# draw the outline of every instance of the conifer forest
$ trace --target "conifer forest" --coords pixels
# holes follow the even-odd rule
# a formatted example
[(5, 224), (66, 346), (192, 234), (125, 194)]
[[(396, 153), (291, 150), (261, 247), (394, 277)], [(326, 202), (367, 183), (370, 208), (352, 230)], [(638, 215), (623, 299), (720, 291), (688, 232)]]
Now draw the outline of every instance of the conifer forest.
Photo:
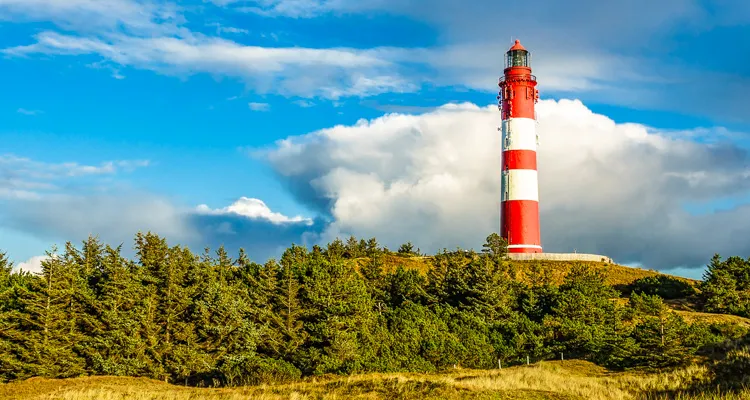
[[(478, 251), (458, 249), (425, 256), (408, 243), (392, 252), (373, 239), (336, 240), (323, 247), (290, 246), (280, 258), (261, 262), (249, 259), (243, 251), (231, 256), (222, 248), (196, 253), (152, 233), (139, 233), (134, 240), (134, 258), (124, 257), (122, 247), (111, 247), (92, 236), (77, 246), (68, 242), (63, 249), (52, 249), (40, 275), (14, 270), (6, 253), (0, 257), (0, 380), (8, 382), (34, 377), (64, 378), (94, 375), (145, 377), (176, 384), (203, 387), (235, 386), (294, 381), (309, 376), (379, 372), (437, 372), (456, 368), (489, 369), (548, 360), (586, 360), (612, 370), (662, 370), (718, 358), (715, 376), (735, 375), (748, 365), (747, 352), (736, 368), (729, 365), (728, 348), (746, 343), (747, 327), (720, 320), (691, 320), (671, 310), (669, 301), (690, 298), (703, 312), (750, 316), (750, 259), (713, 257), (702, 282), (657, 274), (614, 286), (606, 282), (607, 267), (575, 263), (560, 280), (537, 263), (509, 261), (504, 241), (492, 233)], [(424, 269), (407, 267), (412, 260), (423, 260)]]

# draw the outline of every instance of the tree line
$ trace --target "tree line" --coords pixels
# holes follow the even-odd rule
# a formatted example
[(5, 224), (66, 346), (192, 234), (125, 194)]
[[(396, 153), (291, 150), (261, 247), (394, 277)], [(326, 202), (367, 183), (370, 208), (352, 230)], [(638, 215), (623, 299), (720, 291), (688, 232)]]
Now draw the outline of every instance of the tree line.
[[(661, 368), (682, 365), (726, 341), (746, 334), (740, 328), (724, 324), (689, 322), (665, 306), (663, 298), (686, 288), (670, 281), (640, 281), (630, 286), (627, 302), (617, 301), (622, 294), (606, 284), (603, 271), (576, 264), (559, 285), (553, 282), (548, 273), (531, 264), (530, 279), (517, 279), (520, 265), (506, 259), (507, 246), (497, 234), (490, 235), (480, 251), (469, 250), (441, 251), (430, 258), (428, 272), (386, 265), (385, 258), (394, 254), (409, 257), (420, 254), (409, 242), (393, 254), (375, 240), (336, 240), (323, 247), (290, 246), (280, 258), (260, 263), (252, 261), (241, 249), (235, 259), (222, 248), (197, 254), (182, 246), (170, 246), (164, 238), (152, 233), (138, 233), (135, 238), (133, 260), (122, 255), (122, 247), (112, 247), (91, 236), (78, 247), (68, 242), (62, 251), (50, 250), (40, 273), (14, 272), (6, 254), (0, 255), (0, 379), (8, 381), (37, 376), (62, 378), (85, 375), (143, 376), (181, 384), (203, 386), (230, 386), (294, 380), (309, 375), (399, 371), (432, 372), (455, 367), (492, 368), (526, 361), (564, 357), (584, 359), (612, 368)], [(708, 307), (723, 311), (736, 295), (720, 292), (727, 300), (707, 301)]]

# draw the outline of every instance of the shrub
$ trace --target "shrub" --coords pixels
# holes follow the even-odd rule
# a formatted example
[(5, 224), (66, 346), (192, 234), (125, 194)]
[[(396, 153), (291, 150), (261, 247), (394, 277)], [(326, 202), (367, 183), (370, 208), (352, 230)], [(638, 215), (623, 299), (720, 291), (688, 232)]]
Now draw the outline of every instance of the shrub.
[(696, 293), (695, 288), (689, 283), (671, 276), (663, 275), (656, 275), (639, 279), (631, 283), (626, 290), (630, 293), (638, 293), (650, 295), (657, 295), (664, 299), (675, 299), (688, 297)]

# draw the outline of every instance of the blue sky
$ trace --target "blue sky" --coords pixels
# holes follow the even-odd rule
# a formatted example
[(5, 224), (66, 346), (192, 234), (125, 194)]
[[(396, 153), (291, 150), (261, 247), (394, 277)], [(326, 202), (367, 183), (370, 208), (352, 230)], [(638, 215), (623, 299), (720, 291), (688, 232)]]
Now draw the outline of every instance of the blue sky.
[[(98, 233), (104, 240), (128, 242), (137, 228), (175, 234), (175, 240), (197, 248), (222, 244), (256, 248), (256, 258), (266, 257), (293, 241), (310, 243), (339, 235), (376, 236), (392, 248), (410, 234), (419, 246), (423, 230), (448, 231), (457, 223), (448, 219), (428, 226), (421, 222), (388, 229), (397, 214), (383, 213), (378, 223), (344, 212), (343, 204), (352, 204), (342, 185), (329, 183), (344, 168), (341, 159), (315, 153), (315, 146), (353, 154), (365, 150), (366, 141), (335, 142), (339, 131), (393, 112), (426, 116), (414, 126), (437, 129), (425, 122), (443, 104), (473, 103), (481, 107), (493, 104), (504, 51), (518, 37), (531, 52), (543, 99), (579, 99), (586, 108), (619, 124), (635, 123), (657, 136), (674, 138), (702, 160), (726, 160), (688, 165), (685, 153), (660, 153), (653, 176), (622, 175), (620, 181), (653, 179), (660, 198), (600, 207), (642, 207), (655, 212), (666, 203), (683, 210), (669, 221), (703, 218), (705, 226), (739, 218), (747, 201), (747, 135), (750, 130), (750, 40), (750, 7), (743, 1), (668, 0), (658, 3), (636, 0), (619, 5), (579, 0), (564, 3), (538, 0), (524, 5), (484, 0), (468, 3), (450, 0), (403, 2), (384, 0), (343, 1), (329, 0), (213, 0), (174, 2), (143, 0), (0, 0), (0, 157), (6, 157), (0, 165), (0, 246), (19, 262), (41, 254), (53, 243), (83, 240), (88, 233)], [(618, 261), (661, 269), (680, 267), (680, 273), (695, 276), (715, 251), (747, 256), (750, 247), (727, 239), (684, 258), (679, 242), (654, 246), (638, 242), (644, 235), (616, 236), (638, 250), (624, 251), (617, 245), (549, 228), (543, 239), (556, 251), (606, 252)], [(427, 249), (464, 245), (478, 248), (488, 229), (468, 234), (431, 235), (421, 245)], [(413, 217), (442, 207), (443, 197), (410, 201)], [(496, 219), (491, 202), (489, 207), (455, 212), (457, 220)], [(353, 167), (359, 174), (377, 175), (396, 147), (372, 164)], [(396, 135), (401, 129), (393, 119), (360, 135)], [(394, 206), (371, 196), (362, 196), (360, 212)], [(684, 177), (684, 188), (657, 182), (657, 175)], [(244, 197), (263, 200), (242, 210), (226, 208)], [(299, 146), (297, 153), (283, 153), (280, 140), (288, 138)], [(559, 225), (550, 212), (543, 215), (542, 228)], [(393, 183), (399, 169), (393, 167), (382, 182)], [(255, 247), (245, 242), (258, 237), (272, 238)], [(217, 233), (222, 223), (237, 224), (226, 233)], [(638, 151), (621, 162), (639, 163)], [(716, 183), (720, 174), (733, 177), (730, 183)], [(414, 172), (409, 179), (425, 181), (427, 175)], [(686, 228), (669, 234), (697, 236)], [(214, 214), (195, 212), (204, 203)], [(600, 228), (612, 233), (622, 228), (614, 225)], [(274, 221), (271, 212), (291, 218)], [(726, 218), (716, 210), (739, 213)], [(688, 176), (708, 179), (696, 184)], [(575, 145), (575, 129), (567, 139)], [(556, 174), (549, 163), (547, 177)]]

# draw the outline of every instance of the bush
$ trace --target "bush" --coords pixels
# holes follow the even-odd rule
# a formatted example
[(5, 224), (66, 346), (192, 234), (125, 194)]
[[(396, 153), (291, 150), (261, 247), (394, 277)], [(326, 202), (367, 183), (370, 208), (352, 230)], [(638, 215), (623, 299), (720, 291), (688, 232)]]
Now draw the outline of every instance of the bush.
[(627, 293), (637, 293), (651, 295), (657, 295), (664, 299), (675, 299), (689, 297), (696, 293), (695, 288), (689, 283), (671, 276), (663, 275), (656, 275), (643, 278), (637, 280), (628, 285), (626, 289)]
[(224, 384), (230, 386), (257, 385), (263, 383), (280, 383), (289, 382), (300, 379), (301, 375), (301, 371), (293, 365), (286, 361), (253, 355), (246, 356), (242, 355), (225, 357), (224, 363), (217, 367), (223, 378)]
[(746, 347), (736, 350), (730, 351), (725, 359), (716, 363), (713, 367), (714, 381), (716, 385), (724, 387), (726, 389), (742, 389), (750, 386), (750, 349)]

